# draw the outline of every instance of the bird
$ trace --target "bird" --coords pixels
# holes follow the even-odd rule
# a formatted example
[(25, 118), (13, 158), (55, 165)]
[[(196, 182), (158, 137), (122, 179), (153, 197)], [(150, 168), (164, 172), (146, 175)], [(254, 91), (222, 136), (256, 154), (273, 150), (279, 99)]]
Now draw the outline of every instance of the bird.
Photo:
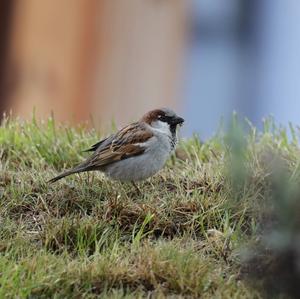
[(131, 182), (138, 191), (140, 191), (134, 182), (142, 181), (152, 176), (161, 170), (164, 166), (168, 158), (175, 149), (178, 140), (177, 135), (177, 127), (183, 125), (185, 120), (169, 108), (161, 108), (150, 111), (143, 115), (139, 121), (129, 124), (117, 132), (91, 146), (86, 152), (92, 152), (92, 154), (84, 161), (73, 168), (66, 171), (51, 179), (48, 183), (53, 183), (72, 174), (91, 171), (98, 171), (102, 172), (111, 179), (123, 182)]

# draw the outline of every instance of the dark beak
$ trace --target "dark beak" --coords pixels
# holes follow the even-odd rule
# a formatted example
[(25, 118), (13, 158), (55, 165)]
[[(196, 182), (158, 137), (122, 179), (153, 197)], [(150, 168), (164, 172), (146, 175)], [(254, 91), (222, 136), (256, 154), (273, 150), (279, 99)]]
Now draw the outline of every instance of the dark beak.
[(179, 125), (183, 124), (185, 120), (183, 118), (179, 117), (175, 117), (172, 122), (174, 125)]

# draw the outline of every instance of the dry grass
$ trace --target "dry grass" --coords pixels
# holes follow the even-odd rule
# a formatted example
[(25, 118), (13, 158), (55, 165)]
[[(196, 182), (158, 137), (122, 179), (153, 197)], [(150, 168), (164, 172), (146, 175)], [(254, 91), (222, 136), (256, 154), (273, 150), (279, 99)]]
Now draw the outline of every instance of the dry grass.
[(242, 138), (245, 144), (238, 144), (238, 133), (217, 136), (203, 144), (196, 138), (183, 142), (175, 158), (171, 159), (163, 171), (139, 186), (143, 193), (139, 196), (131, 186), (109, 181), (99, 173), (75, 175), (50, 186), (45, 182), (59, 171), (72, 165), (83, 159), (82, 151), (98, 140), (100, 136), (94, 131), (88, 131), (82, 127), (74, 128), (57, 126), (51, 118), (46, 123), (13, 121), (6, 119), (0, 128), (0, 220), (1, 224), (0, 241), (0, 298), (115, 298), (162, 298), (170, 296), (176, 298), (258, 298), (263, 295), (241, 278), (241, 250), (255, 239), (266, 217), (261, 211), (263, 206), (268, 205), (270, 195), (269, 168), (272, 163), (272, 156), (275, 152), (285, 159), (289, 171), (296, 182), (299, 178), (299, 151), (294, 139), (289, 143), (284, 131), (271, 128), (267, 122), (264, 132), (257, 134), (255, 128), (250, 128), (248, 137)]

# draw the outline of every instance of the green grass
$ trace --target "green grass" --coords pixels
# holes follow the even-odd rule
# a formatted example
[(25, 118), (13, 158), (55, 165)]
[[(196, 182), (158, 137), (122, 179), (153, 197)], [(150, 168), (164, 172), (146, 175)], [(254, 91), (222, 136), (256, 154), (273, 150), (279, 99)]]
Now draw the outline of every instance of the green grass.
[(237, 126), (223, 138), (221, 134), (202, 144), (197, 137), (181, 143), (175, 157), (170, 160), (163, 171), (139, 185), (143, 195), (138, 195), (132, 186), (111, 181), (99, 173), (74, 175), (49, 186), (46, 181), (64, 169), (74, 165), (86, 156), (82, 151), (99, 140), (100, 136), (97, 132), (80, 127), (74, 128), (56, 125), (54, 120), (25, 122), (5, 119), (0, 129), (0, 298), (150, 298), (162, 298), (170, 296), (174, 298), (259, 298), (263, 295), (243, 278), (242, 253), (248, 245), (255, 241), (259, 233), (264, 215), (261, 211), (269, 202), (271, 188), (269, 170), (275, 154), (280, 156), (286, 163), (291, 180), (299, 182), (300, 159), (296, 129), (292, 129), (292, 137), (290, 142), (285, 130), (276, 128), (272, 121), (266, 121), (264, 130), (260, 133), (249, 124), (247, 135), (242, 135)]

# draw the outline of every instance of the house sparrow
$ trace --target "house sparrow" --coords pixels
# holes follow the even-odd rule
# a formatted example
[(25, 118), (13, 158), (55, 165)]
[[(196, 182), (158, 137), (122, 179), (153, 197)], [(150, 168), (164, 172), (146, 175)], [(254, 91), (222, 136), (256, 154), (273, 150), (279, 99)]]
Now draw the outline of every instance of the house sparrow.
[(48, 181), (52, 183), (60, 179), (75, 173), (98, 170), (103, 172), (110, 178), (124, 182), (131, 182), (136, 186), (134, 182), (143, 180), (153, 175), (163, 168), (166, 161), (174, 149), (177, 143), (177, 126), (183, 124), (184, 119), (178, 116), (170, 109), (164, 108), (150, 111), (143, 116), (140, 120), (125, 127), (116, 133), (108, 137), (93, 145), (88, 151), (93, 152), (93, 154), (80, 164), (72, 169), (69, 170)]

